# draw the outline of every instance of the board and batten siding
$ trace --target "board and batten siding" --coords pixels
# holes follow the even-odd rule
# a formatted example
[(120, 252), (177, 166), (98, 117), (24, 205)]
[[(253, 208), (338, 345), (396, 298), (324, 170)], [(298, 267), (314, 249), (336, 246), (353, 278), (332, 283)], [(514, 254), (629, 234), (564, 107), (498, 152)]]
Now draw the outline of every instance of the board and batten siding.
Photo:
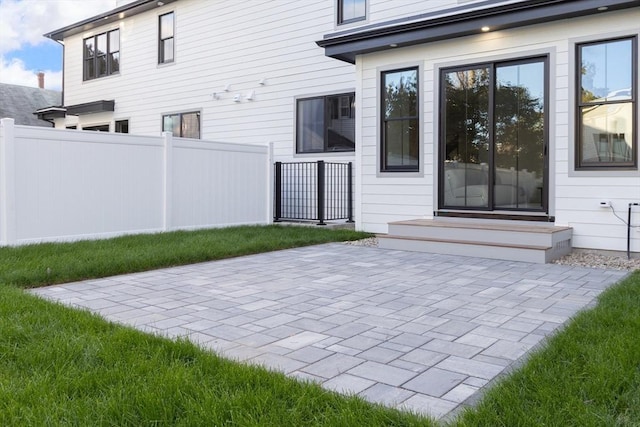
[[(249, 143), (274, 143), (274, 157), (279, 161), (327, 159), (333, 161), (352, 161), (354, 153), (327, 153), (319, 155), (295, 155), (295, 98), (355, 91), (355, 66), (323, 56), (325, 51), (314, 43), (335, 29), (334, 1), (274, 1), (252, 0), (240, 7), (236, 0), (181, 0), (141, 14), (65, 39), (65, 104), (72, 105), (104, 99), (116, 100), (112, 120), (128, 119), (131, 134), (160, 135), (162, 114), (196, 111), (201, 112), (201, 138), (210, 140)], [(120, 74), (82, 82), (82, 57), (83, 39), (116, 28), (120, 28)], [(175, 11), (175, 63), (157, 65), (158, 15)], [(58, 127), (79, 123), (85, 126), (104, 123), (104, 116), (90, 114), (57, 122)], [(233, 102), (236, 95), (240, 96), (241, 102)], [(253, 92), (254, 100), (246, 99)]]
[[(625, 11), (500, 31), (359, 56), (356, 64), (359, 88), (357, 107), (360, 133), (357, 166), (360, 170), (356, 184), (356, 199), (362, 201), (356, 215), (358, 229), (386, 234), (388, 221), (418, 218), (430, 218), (437, 207), (437, 183), (439, 70), (444, 67), (542, 55), (549, 55), (549, 85), (549, 214), (555, 217), (555, 224), (573, 226), (573, 247), (611, 250), (626, 250), (626, 225), (609, 210), (598, 206), (601, 200), (610, 201), (618, 214), (626, 219), (628, 202), (640, 202), (640, 173), (607, 171), (595, 172), (574, 171), (575, 117), (575, 43), (590, 40), (595, 41), (613, 37), (639, 35), (640, 9)], [(420, 65), (421, 127), (421, 173), (403, 177), (400, 173), (387, 174), (379, 172), (379, 146), (380, 71)], [(632, 251), (640, 252), (640, 232), (632, 231)], [(632, 222), (640, 225), (640, 214), (634, 213)]]

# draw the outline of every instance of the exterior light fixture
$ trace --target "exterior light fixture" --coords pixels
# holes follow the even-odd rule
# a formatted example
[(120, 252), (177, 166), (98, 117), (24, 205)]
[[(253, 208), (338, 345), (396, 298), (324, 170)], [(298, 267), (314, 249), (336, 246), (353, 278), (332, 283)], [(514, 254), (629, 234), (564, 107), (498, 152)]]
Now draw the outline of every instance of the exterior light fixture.
[(598, 7), (597, 10), (600, 11), (604, 11), (608, 10), (608, 7), (606, 6), (600, 6), (602, 7)]
[(396, 43), (392, 43), (388, 45), (390, 46), (388, 47), (390, 47), (394, 48), (398, 46)]
[(488, 26), (483, 26), (482, 28), (481, 26), (481, 30), (482, 32), (486, 32), (490, 31), (490, 27)]

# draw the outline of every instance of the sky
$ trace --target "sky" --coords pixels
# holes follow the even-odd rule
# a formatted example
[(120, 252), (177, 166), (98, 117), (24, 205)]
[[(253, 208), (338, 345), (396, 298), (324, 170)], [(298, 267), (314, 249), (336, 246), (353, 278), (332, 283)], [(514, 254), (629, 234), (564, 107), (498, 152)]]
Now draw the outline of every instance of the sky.
[(62, 46), (42, 35), (89, 17), (103, 13), (116, 7), (116, 0), (0, 0), (0, 83), (6, 83), (34, 87), (38, 87), (37, 74), (40, 70), (45, 73), (45, 89), (62, 90)]

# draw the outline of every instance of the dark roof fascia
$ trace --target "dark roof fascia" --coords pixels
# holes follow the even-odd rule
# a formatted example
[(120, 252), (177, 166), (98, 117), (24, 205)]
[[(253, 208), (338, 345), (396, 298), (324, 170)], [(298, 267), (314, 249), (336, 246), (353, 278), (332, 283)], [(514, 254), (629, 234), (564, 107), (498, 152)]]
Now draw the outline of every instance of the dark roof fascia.
[(63, 41), (64, 38), (80, 33), (130, 17), (177, 1), (177, 0), (137, 0), (133, 2), (111, 10), (106, 12), (48, 33), (43, 36), (56, 41)]
[(66, 108), (62, 107), (55, 107), (51, 106), (53, 107), (48, 107), (36, 110), (33, 114), (37, 116), (40, 120), (51, 121), (52, 119), (65, 117), (66, 112)]
[[(481, 33), (481, 27), (489, 26), (492, 31), (501, 30), (578, 17), (637, 7), (640, 7), (640, 0), (529, 0), (442, 16), (448, 11), (442, 11), (436, 14), (426, 14), (393, 21), (391, 25), (387, 22), (368, 27), (326, 35), (324, 39), (316, 42), (319, 46), (324, 48), (326, 56), (354, 64), (356, 55), (455, 38)], [(603, 7), (607, 10), (598, 10)]]
[(94, 113), (107, 112), (114, 112), (115, 100), (101, 100), (87, 103), (66, 106), (66, 110), (68, 115), (81, 115)]

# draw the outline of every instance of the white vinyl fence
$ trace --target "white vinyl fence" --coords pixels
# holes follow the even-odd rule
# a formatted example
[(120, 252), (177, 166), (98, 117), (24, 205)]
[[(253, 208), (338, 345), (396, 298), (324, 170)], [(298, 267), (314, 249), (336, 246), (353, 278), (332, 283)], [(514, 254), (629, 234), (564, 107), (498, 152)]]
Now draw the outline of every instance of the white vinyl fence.
[(218, 227), (245, 224), (266, 224), (272, 221), (271, 184), (271, 150), (269, 146), (224, 143), (178, 138), (166, 133), (157, 137), (21, 126), (14, 126), (13, 119), (2, 119), (0, 126), (0, 246), (47, 241), (58, 241), (108, 237), (125, 234), (157, 232), (170, 230)]

